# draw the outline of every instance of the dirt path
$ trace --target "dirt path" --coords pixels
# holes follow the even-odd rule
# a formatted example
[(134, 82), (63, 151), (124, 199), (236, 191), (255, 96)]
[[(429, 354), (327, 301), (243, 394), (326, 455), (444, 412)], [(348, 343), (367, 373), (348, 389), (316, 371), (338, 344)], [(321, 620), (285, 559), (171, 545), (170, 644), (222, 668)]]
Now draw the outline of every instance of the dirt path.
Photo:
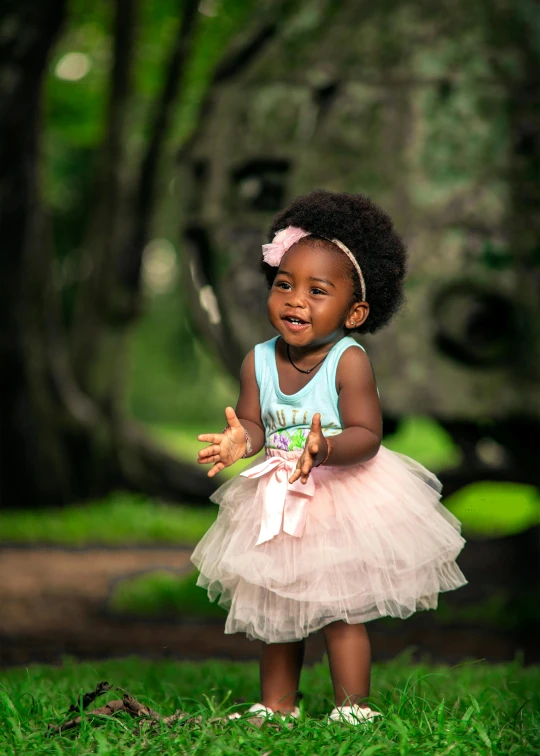
[(259, 645), (239, 636), (223, 635), (223, 621), (206, 620), (196, 621), (191, 620), (165, 621), (111, 617), (107, 607), (109, 597), (117, 582), (128, 577), (162, 568), (186, 573), (192, 569), (188, 550), (135, 548), (127, 549), (96, 548), (81, 550), (43, 548), (39, 549), (3, 548), (0, 555), (0, 665), (22, 664), (31, 661), (58, 661), (64, 653), (83, 658), (100, 658), (137, 653), (160, 657), (200, 657), (212, 655), (236, 658), (256, 658)]
[[(250, 641), (240, 634), (224, 635), (222, 620), (188, 619), (174, 621), (129, 619), (111, 616), (107, 609), (108, 598), (117, 581), (140, 573), (161, 568), (179, 571), (190, 571), (189, 551), (180, 549), (134, 548), (125, 549), (93, 548), (81, 550), (49, 548), (4, 548), (0, 552), (0, 665), (25, 664), (32, 661), (58, 662), (65, 653), (80, 658), (106, 658), (139, 654), (156, 658), (198, 658), (211, 656), (235, 659), (258, 658), (259, 643)], [(433, 620), (433, 612), (421, 612), (404, 621), (394, 620), (391, 625), (378, 621), (368, 623), (373, 659), (391, 658), (411, 645), (418, 648), (418, 658), (424, 653), (438, 661), (460, 662), (467, 658), (484, 658), (495, 661), (514, 658), (515, 642), (493, 629), (454, 626), (440, 627)], [(324, 651), (322, 636), (318, 633), (308, 639), (306, 661), (320, 660)]]

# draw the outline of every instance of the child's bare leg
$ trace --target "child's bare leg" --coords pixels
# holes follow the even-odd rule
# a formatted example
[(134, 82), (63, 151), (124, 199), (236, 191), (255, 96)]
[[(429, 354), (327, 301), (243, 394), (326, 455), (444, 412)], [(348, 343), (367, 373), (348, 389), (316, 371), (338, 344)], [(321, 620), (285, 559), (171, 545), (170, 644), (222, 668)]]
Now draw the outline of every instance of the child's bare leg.
[(285, 643), (263, 644), (260, 666), (260, 679), (262, 698), (262, 703), (275, 711), (289, 712), (294, 710), (305, 650), (305, 640)]
[(371, 659), (371, 652), (369, 638), (364, 624), (348, 624), (340, 620), (323, 627), (323, 633), (328, 654), (336, 706), (358, 704), (364, 707), (368, 707), (367, 703), (362, 704), (361, 700), (369, 695), (370, 687)]

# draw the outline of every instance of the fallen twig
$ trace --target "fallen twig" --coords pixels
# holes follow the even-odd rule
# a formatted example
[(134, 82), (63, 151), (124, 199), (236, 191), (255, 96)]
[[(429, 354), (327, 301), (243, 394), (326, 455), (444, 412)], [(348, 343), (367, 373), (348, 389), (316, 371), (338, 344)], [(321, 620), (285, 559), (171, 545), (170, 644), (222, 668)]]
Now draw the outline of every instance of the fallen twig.
[[(202, 717), (189, 714), (180, 710), (169, 716), (164, 716), (133, 698), (130, 693), (119, 687), (113, 686), (105, 681), (99, 683), (93, 691), (84, 694), (77, 704), (72, 704), (68, 710), (68, 714), (86, 707), (99, 696), (112, 690), (123, 692), (123, 698), (110, 701), (101, 707), (88, 711), (86, 715), (112, 716), (119, 712), (124, 711), (141, 720), (139, 730), (139, 735), (144, 721), (149, 722), (152, 729), (161, 723), (169, 726), (179, 721), (182, 726), (189, 722), (198, 724), (202, 723)], [(48, 724), (48, 731), (57, 734), (76, 727), (81, 723), (84, 716), (80, 715), (65, 721), (59, 725)], [(280, 723), (268, 721), (265, 717), (255, 716), (245, 719), (251, 724), (259, 728), (266, 725), (272, 728), (292, 728), (292, 723)], [(228, 717), (216, 717), (216, 720), (229, 723)]]
[[(140, 719), (149, 720), (153, 726), (161, 722), (169, 726), (176, 722), (181, 721), (183, 725), (188, 721), (200, 723), (202, 718), (177, 710), (173, 715), (163, 716), (146, 705), (142, 704), (121, 688), (111, 686), (108, 682), (101, 682), (96, 687), (94, 691), (84, 694), (78, 705), (72, 704), (67, 712), (78, 711), (82, 705), (83, 710), (100, 695), (111, 690), (119, 690), (123, 692), (123, 698), (111, 701), (101, 707), (88, 711), (87, 715), (111, 716), (121, 711), (126, 711), (132, 716)], [(66, 721), (59, 725), (48, 724), (49, 732), (58, 733), (74, 728), (79, 725), (83, 717), (79, 715)]]
[(86, 709), (89, 704), (93, 701), (99, 696), (109, 691), (112, 687), (106, 680), (97, 684), (96, 688), (92, 691), (88, 693), (83, 694), (82, 701), (79, 699), (79, 704), (72, 704), (68, 710), (67, 715), (73, 711), (79, 711), (82, 703), (82, 708)]

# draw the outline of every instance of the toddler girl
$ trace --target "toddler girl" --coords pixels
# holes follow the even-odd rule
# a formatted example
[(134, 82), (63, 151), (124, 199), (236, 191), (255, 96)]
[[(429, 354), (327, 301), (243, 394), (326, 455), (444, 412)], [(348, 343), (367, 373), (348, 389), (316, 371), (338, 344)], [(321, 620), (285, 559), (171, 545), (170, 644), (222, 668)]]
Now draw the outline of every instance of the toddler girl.
[(370, 645), (365, 623), (381, 616), (406, 618), (416, 611), (437, 608), (438, 593), (453, 590), (468, 583), (455, 561), (466, 541), (460, 536), (460, 523), (440, 502), (441, 482), (418, 462), (381, 446), (382, 424), (379, 394), (368, 356), (350, 334), (374, 333), (386, 325), (402, 304), (407, 252), (388, 215), (366, 196), (318, 191), (294, 200), (273, 222), (260, 265), (269, 286), (268, 317), (278, 335), (252, 349), (242, 363), (240, 396), (236, 408), (226, 407), (227, 426), (221, 433), (201, 434), (197, 439), (210, 444), (198, 453), (198, 463), (211, 463), (210, 478), (236, 461), (265, 449), (265, 456), (220, 487), (210, 498), (220, 505), (217, 519), (193, 551), (192, 560), (200, 571), (197, 585), (207, 589), (209, 598), (228, 610), (225, 633), (242, 632), (263, 642), (260, 669), (262, 701), (248, 709), (251, 715), (299, 717), (296, 702), (306, 636), (322, 628), (327, 650), (336, 703), (329, 719), (358, 723), (381, 715), (365, 702), (370, 690)]

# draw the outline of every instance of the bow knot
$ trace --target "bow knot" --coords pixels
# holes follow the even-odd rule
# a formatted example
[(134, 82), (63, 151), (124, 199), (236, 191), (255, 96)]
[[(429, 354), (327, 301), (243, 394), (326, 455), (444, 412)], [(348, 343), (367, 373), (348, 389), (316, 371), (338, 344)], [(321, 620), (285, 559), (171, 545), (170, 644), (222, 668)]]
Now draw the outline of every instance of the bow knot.
[(264, 499), (261, 526), (256, 546), (271, 539), (283, 529), (284, 533), (300, 538), (303, 532), (307, 516), (307, 505), (309, 498), (314, 496), (315, 486), (311, 473), (308, 477), (306, 484), (302, 484), (300, 478), (291, 484), (288, 479), (296, 468), (296, 459), (287, 460), (277, 456), (268, 458), (261, 463), (240, 473), (244, 477), (255, 478), (270, 474), (264, 493)]

